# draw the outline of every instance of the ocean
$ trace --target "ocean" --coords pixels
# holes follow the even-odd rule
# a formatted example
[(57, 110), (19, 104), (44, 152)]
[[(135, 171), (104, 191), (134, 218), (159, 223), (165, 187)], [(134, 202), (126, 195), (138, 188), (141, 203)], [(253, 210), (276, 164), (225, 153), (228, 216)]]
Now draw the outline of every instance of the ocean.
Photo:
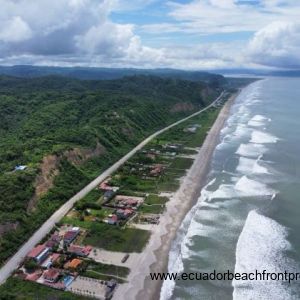
[[(228, 271), (239, 273), (265, 270), (269, 273), (300, 272), (300, 95), (300, 78), (268, 78), (252, 83), (242, 91), (231, 108), (231, 113), (221, 133), (220, 142), (215, 150), (208, 179), (208, 183), (202, 191), (197, 203), (186, 216), (173, 242), (169, 257), (168, 271), (192, 273), (197, 272), (207, 273)], [(161, 291), (161, 300), (174, 299), (209, 299), (278, 300), (300, 299), (300, 281), (288, 282), (280, 280), (219, 280), (169, 280), (164, 282)]]

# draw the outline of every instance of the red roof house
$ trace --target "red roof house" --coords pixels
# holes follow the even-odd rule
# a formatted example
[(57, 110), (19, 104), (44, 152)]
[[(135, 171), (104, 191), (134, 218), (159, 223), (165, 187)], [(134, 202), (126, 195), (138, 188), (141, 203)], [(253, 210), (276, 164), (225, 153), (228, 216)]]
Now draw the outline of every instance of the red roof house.
[(70, 245), (69, 249), (68, 247), (68, 252), (73, 253), (79, 256), (88, 256), (90, 253), (92, 249), (92, 247), (90, 246), (84, 246), (74, 245)]
[(50, 269), (48, 270), (43, 273), (43, 278), (44, 276), (45, 281), (52, 282), (50, 283), (56, 282), (61, 274), (59, 270), (55, 269)]
[(37, 263), (41, 263), (42, 262), (49, 256), (50, 248), (49, 248), (44, 245), (38, 245), (30, 251), (27, 255), (28, 258), (30, 258), (34, 259)]
[(35, 272), (27, 275), (25, 279), (31, 281), (37, 281), (40, 277), (42, 275), (42, 271), (40, 270), (39, 270)]
[(65, 245), (68, 245), (72, 243), (79, 234), (80, 233), (80, 229), (78, 228), (74, 228), (71, 230), (67, 231), (64, 235), (63, 240)]
[(46, 246), (44, 245), (38, 245), (30, 251), (27, 255), (27, 257), (32, 258), (33, 258), (37, 257), (40, 253), (46, 249)]

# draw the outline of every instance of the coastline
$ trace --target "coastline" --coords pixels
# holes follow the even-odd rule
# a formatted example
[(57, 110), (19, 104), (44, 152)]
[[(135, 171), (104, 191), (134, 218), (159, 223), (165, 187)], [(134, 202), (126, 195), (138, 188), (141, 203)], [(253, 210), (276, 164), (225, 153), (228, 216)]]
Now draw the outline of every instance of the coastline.
[(176, 236), (177, 231), (186, 215), (195, 203), (199, 196), (203, 187), (206, 183), (213, 153), (219, 141), (220, 132), (228, 118), (231, 107), (234, 101), (240, 93), (240, 91), (232, 96), (225, 104), (218, 115), (191, 167), (183, 179), (179, 189), (175, 193), (167, 204), (167, 208), (161, 217), (159, 225), (154, 225), (150, 241), (142, 253), (136, 260), (128, 278), (128, 283), (119, 286), (113, 297), (114, 300), (129, 299), (141, 299), (146, 300), (155, 299), (159, 299), (161, 287), (163, 282), (151, 280), (149, 274), (151, 272), (163, 272), (167, 270), (168, 264), (168, 257), (172, 242)]

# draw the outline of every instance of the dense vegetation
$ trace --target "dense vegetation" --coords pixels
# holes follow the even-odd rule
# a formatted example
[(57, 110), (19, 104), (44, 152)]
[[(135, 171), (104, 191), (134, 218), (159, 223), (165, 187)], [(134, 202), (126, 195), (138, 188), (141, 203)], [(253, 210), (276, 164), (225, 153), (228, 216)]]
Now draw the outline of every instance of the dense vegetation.
[[(32, 232), (63, 203), (105, 168), (152, 132), (206, 105), (219, 93), (218, 80), (213, 80), (210, 84), (169, 78), (164, 79), (150, 76), (137, 76), (107, 81), (87, 81), (53, 76), (38, 78), (18, 78), (2, 76), (0, 80), (0, 228), (0, 263), (7, 259)], [(43, 158), (50, 154), (55, 155), (57, 162), (56, 169), (49, 171), (53, 182), (52, 187), (43, 194), (34, 205), (34, 209), (28, 209), (29, 200), (34, 196), (37, 176), (41, 174), (40, 166)], [(25, 171), (13, 171), (15, 166), (20, 164), (29, 166)], [(71, 149), (79, 149), (75, 156), (70, 154)]]
[(14, 66), (0, 66), (0, 74), (14, 76), (31, 78), (33, 77), (37, 77), (53, 75), (57, 75), (87, 80), (108, 80), (121, 78), (125, 76), (146, 75), (177, 78), (181, 79), (197, 81), (203, 81), (208, 82), (217, 81), (221, 83), (225, 82), (224, 77), (220, 75), (201, 71), (187, 71), (172, 69), (145, 69), (123, 68), (108, 68), (74, 67), (57, 67), (41, 66), (19, 65)]
[(87, 300), (92, 298), (76, 295), (70, 292), (65, 292), (56, 290), (34, 282), (27, 281), (14, 277), (10, 277), (4, 285), (0, 286), (0, 300), (30, 300), (34, 299), (53, 300)]

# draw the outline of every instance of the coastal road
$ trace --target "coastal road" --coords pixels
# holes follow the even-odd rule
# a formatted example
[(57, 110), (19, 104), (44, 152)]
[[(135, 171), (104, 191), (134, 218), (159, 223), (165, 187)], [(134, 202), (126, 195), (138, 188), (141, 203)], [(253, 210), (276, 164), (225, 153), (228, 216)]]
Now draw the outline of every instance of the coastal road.
[(72, 208), (77, 201), (81, 199), (100, 184), (105, 178), (109, 176), (114, 172), (129, 159), (138, 151), (140, 150), (155, 137), (177, 125), (207, 110), (211, 107), (223, 96), (224, 92), (223, 91), (217, 99), (216, 99), (209, 105), (199, 111), (172, 124), (156, 132), (148, 137), (119, 160), (114, 164), (106, 170), (90, 183), (58, 209), (30, 238), (27, 242), (22, 245), (19, 249), (3, 266), (0, 270), (0, 284), (3, 284), (13, 272), (13, 271), (17, 269), (26, 256), (29, 251), (37, 244), (49, 233), (56, 223), (60, 221)]

